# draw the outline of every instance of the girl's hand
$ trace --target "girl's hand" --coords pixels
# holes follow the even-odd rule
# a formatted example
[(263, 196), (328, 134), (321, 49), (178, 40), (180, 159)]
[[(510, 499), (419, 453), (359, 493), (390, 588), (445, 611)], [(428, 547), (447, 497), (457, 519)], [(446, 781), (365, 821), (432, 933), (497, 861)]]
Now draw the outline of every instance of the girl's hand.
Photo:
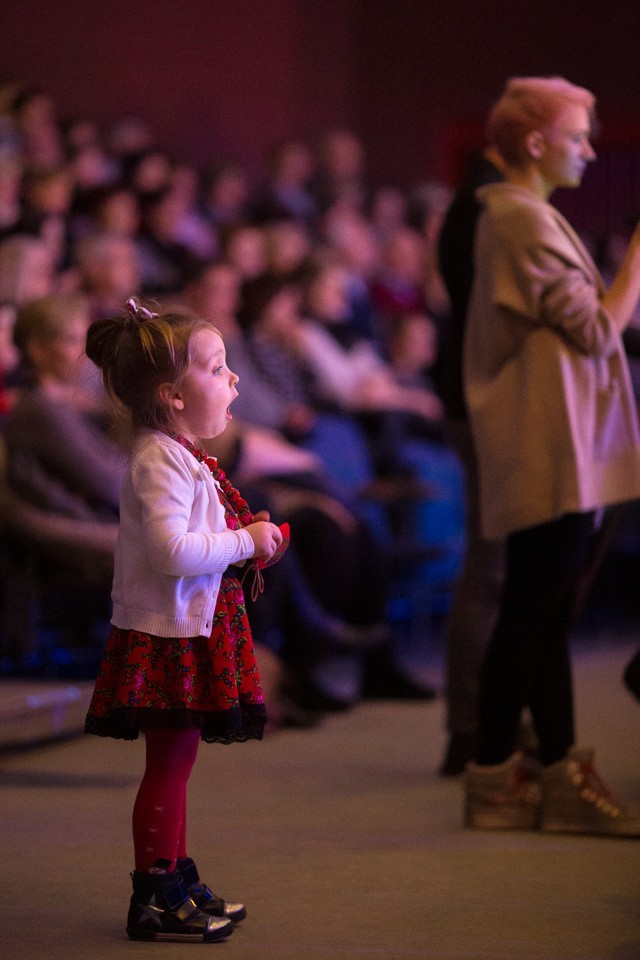
[(245, 527), (254, 542), (254, 558), (267, 560), (271, 558), (282, 541), (282, 534), (279, 527), (270, 522), (261, 520)]

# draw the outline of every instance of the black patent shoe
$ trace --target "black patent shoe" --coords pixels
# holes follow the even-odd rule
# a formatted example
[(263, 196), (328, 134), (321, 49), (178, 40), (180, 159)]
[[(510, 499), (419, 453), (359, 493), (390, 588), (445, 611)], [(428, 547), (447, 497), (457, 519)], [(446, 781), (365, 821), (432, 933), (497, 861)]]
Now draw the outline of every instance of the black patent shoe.
[(214, 894), (206, 884), (201, 881), (194, 861), (190, 858), (177, 859), (176, 870), (180, 873), (189, 897), (193, 900), (199, 910), (213, 917), (221, 917), (238, 923), (246, 917), (247, 911), (243, 904), (228, 902)]
[(168, 861), (157, 861), (155, 866), (148, 872), (135, 871), (132, 875), (133, 889), (127, 921), (127, 934), (131, 940), (186, 942), (212, 942), (227, 938), (234, 931), (234, 924), (230, 919), (214, 917), (200, 910), (187, 892), (179, 871), (167, 872)]

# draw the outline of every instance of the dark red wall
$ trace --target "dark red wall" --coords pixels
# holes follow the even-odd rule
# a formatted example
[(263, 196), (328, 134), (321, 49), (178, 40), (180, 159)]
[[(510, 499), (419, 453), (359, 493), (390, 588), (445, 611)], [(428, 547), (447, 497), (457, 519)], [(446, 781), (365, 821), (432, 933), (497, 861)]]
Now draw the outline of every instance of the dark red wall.
[(456, 178), (458, 162), (470, 136), (481, 137), (482, 118), (508, 75), (559, 73), (596, 91), (602, 116), (624, 136), (638, 137), (632, 122), (638, 115), (640, 14), (637, 0), (617, 0), (611, 4), (557, 0), (528, 0), (527, 4), (492, 0), (186, 0), (180, 6), (140, 0), (22, 0), (12, 3), (5, 0), (0, 15), (0, 71), (40, 84), (54, 94), (65, 113), (91, 115), (105, 123), (130, 112), (147, 118), (160, 139), (184, 159), (208, 159), (227, 152), (237, 156), (257, 170), (266, 145), (290, 132), (310, 135), (332, 124), (350, 124), (365, 137), (375, 180), (396, 179), (405, 182), (430, 174)]
[(293, 0), (186, 0), (181, 6), (121, 0), (107, 0), (99, 5), (82, 0), (23, 0), (5, 7), (0, 18), (0, 71), (40, 84), (54, 94), (62, 108), (71, 114), (89, 114), (106, 123), (129, 113), (147, 118), (161, 140), (183, 158), (197, 159), (231, 152), (254, 164), (270, 142), (286, 134), (311, 132), (318, 126), (345, 122), (354, 116), (351, 38), (347, 4), (323, 0), (302, 4)]

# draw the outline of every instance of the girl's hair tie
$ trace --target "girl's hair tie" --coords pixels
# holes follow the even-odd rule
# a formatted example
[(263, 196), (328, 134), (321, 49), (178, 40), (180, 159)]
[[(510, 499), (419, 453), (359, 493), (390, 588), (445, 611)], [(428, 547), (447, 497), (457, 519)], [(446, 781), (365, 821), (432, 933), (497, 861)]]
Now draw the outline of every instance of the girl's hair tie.
[(158, 317), (159, 315), (148, 310), (136, 302), (136, 301), (132, 296), (126, 303), (126, 308), (131, 318), (139, 323), (153, 319)]

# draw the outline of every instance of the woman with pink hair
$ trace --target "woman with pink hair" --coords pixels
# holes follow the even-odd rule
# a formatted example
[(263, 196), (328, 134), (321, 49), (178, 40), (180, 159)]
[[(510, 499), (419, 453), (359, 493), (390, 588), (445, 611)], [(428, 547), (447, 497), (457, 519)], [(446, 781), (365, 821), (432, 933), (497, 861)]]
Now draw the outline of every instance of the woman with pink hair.
[[(498, 621), (488, 646), (481, 676), (478, 743), (475, 760), (466, 770), (466, 822), (471, 827), (640, 836), (640, 816), (616, 801), (593, 768), (593, 750), (575, 745), (569, 639), (580, 585), (597, 516), (603, 507), (640, 497), (640, 433), (621, 336), (640, 297), (640, 228), (635, 232), (618, 274), (607, 291), (584, 245), (548, 199), (557, 187), (578, 187), (587, 164), (596, 158), (590, 142), (594, 103), (593, 94), (560, 78), (512, 78), (489, 116), (488, 139), (505, 161), (505, 181), (484, 186), (477, 194), (483, 206), (475, 243), (475, 277), (469, 309), (465, 346), (465, 392), (479, 465), (481, 525), (486, 540), (506, 540), (507, 570)], [(515, 748), (522, 709), (530, 711), (539, 743), (540, 768), (527, 766)]]

